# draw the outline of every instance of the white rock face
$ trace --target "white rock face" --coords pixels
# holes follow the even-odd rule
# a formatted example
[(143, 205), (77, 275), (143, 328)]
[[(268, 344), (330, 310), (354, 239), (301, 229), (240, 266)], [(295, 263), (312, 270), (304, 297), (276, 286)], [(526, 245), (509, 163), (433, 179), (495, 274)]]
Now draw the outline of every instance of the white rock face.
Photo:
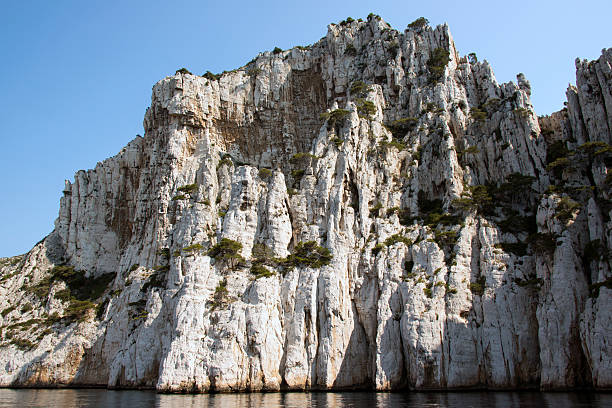
[[(488, 63), (458, 55), (447, 26), (424, 27), (398, 32), (374, 15), (367, 20), (329, 26), (327, 36), (312, 46), (262, 54), (244, 67), (215, 78), (180, 72), (157, 83), (144, 122), (146, 133), (129, 143), (120, 153), (66, 183), (55, 230), (25, 256), (0, 260), (0, 385), (106, 385), (110, 387), (147, 387), (174, 392), (372, 388), (377, 390), (541, 387), (553, 389), (590, 385), (598, 389), (612, 388), (612, 283), (608, 256), (612, 231), (608, 164), (612, 164), (612, 50), (605, 50), (598, 61), (577, 63), (577, 85), (568, 90), (568, 108), (550, 117), (537, 118), (530, 103), (531, 86), (521, 73), (516, 83), (498, 84)], [(320, 246), (317, 257), (299, 251)], [(323, 246), (333, 257), (327, 263)]]

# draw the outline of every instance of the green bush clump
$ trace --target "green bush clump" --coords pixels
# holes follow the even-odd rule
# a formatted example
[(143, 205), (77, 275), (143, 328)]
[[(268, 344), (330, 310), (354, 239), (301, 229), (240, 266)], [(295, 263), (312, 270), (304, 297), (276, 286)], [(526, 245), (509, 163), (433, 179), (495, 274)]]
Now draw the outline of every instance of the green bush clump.
[(438, 111), (439, 108), (438, 107), (435, 103), (431, 102), (427, 102), (424, 107), (421, 113), (422, 114), (426, 114), (426, 113)]
[(177, 189), (178, 192), (180, 192), (188, 194), (193, 194), (193, 193), (198, 191), (198, 186), (195, 182), (194, 184), (190, 184), (182, 186)]
[(269, 247), (262, 243), (256, 243), (252, 249), (252, 265), (250, 270), (251, 274), (255, 275), (256, 280), (262, 277), (268, 277), (273, 276), (276, 274), (265, 267), (267, 266), (278, 266), (284, 262), (284, 260), (275, 258), (274, 253)]
[(350, 91), (351, 96), (361, 98), (371, 91), (371, 86), (367, 85), (362, 81), (358, 80), (359, 81), (355, 81), (351, 84)]
[(275, 55), (283, 52), (283, 50), (281, 48), (277, 47), (276, 46), (273, 50), (273, 54), (275, 54)]
[(274, 276), (275, 274), (267, 269), (264, 265), (260, 264), (253, 264), (250, 269), (250, 273), (254, 275), (255, 275), (255, 279)]
[(182, 248), (182, 251), (188, 253), (199, 252), (204, 250), (204, 248), (200, 243), (196, 243)]
[(140, 290), (144, 293), (148, 291), (149, 288), (165, 288), (165, 275), (169, 270), (169, 266), (165, 265), (162, 269), (156, 269), (155, 273), (151, 274)]
[(229, 292), (227, 288), (227, 280), (223, 278), (223, 280), (219, 282), (215, 289), (215, 291), (213, 295), (213, 299), (211, 303), (211, 311), (213, 311), (220, 307), (225, 307), (228, 303), (228, 298)]
[(17, 269), (12, 272), (4, 275), (0, 278), (0, 283), (4, 282), (12, 278), (21, 272), (19, 271), (21, 270)]
[(167, 260), (168, 259), (170, 258), (170, 249), (166, 247), (162, 248), (161, 248), (155, 253), (159, 256)]
[(341, 126), (344, 122), (346, 118), (350, 113), (350, 111), (343, 109), (337, 109), (330, 112), (325, 112), (320, 115), (320, 118), (327, 121), (328, 125), (328, 130), (330, 130), (337, 125)]
[(407, 149), (407, 145), (404, 143), (395, 139), (390, 140), (392, 141), (384, 141), (384, 140), (379, 143), (379, 149), (394, 148), (398, 150), (398, 151), (402, 151)]
[(129, 272), (132, 272), (138, 269), (140, 265), (136, 263), (137, 264), (134, 264), (130, 267)]
[(581, 205), (577, 202), (568, 197), (563, 197), (559, 202), (556, 209), (555, 218), (559, 219), (564, 223), (566, 223), (573, 218), (574, 214), (577, 210), (581, 208)]
[(344, 142), (344, 139), (337, 137), (335, 137), (331, 139), (332, 143), (338, 148), (340, 148)]
[(547, 170), (553, 173), (556, 178), (561, 178), (563, 171), (568, 168), (572, 168), (573, 164), (568, 157), (560, 157), (547, 165)]
[(521, 287), (533, 286), (538, 287), (542, 285), (543, 285), (544, 281), (540, 278), (533, 278), (525, 280), (520, 279), (515, 277), (514, 282), (514, 283)]
[(380, 244), (377, 244), (372, 248), (371, 253), (375, 258), (381, 250), (385, 248), (385, 245), (382, 243), (378, 243)]
[(320, 246), (314, 241), (308, 241), (306, 242), (299, 242), (294, 249), (293, 253), (288, 256), (282, 263), (289, 270), (297, 266), (303, 267), (318, 268), (329, 265), (333, 257), (328, 248)]
[(405, 237), (400, 234), (394, 234), (386, 239), (383, 244), (387, 246), (391, 246), (396, 243), (401, 242), (405, 244), (405, 245), (409, 247), (413, 244), (411, 240), (409, 238)]
[(479, 108), (483, 109), (487, 112), (487, 116), (490, 117), (496, 112), (500, 110), (500, 108), (502, 105), (502, 101), (498, 98), (490, 98), (483, 104), (479, 106)]
[(227, 286), (227, 282), (226, 279), (223, 279), (223, 280), (219, 282), (215, 289), (215, 294), (220, 294), (224, 295), (228, 294)]
[(52, 284), (57, 281), (62, 281), (66, 284), (67, 288), (57, 292), (57, 298), (62, 301), (69, 302), (65, 310), (62, 319), (70, 321), (78, 320), (82, 322), (88, 315), (88, 311), (96, 307), (96, 305), (93, 301), (101, 297), (108, 285), (115, 277), (115, 273), (109, 273), (101, 275), (95, 278), (85, 278), (85, 272), (75, 270), (73, 266), (60, 265), (52, 268), (49, 275), (36, 285), (30, 288), (31, 292), (40, 297), (48, 296)]
[(264, 168), (260, 168), (258, 174), (260, 179), (265, 179), (271, 176), (272, 172), (270, 169)]
[(274, 256), (274, 252), (266, 245), (262, 243), (255, 243), (252, 249), (252, 256), (254, 259), (253, 263), (259, 263), (267, 265), (274, 265), (277, 261)]
[(459, 199), (455, 199), (452, 203), (455, 208), (465, 211), (475, 211), (484, 214), (490, 213), (492, 209), (492, 199), (490, 189), (490, 187), (483, 185), (476, 185), (474, 186), (469, 186)]
[(453, 230), (447, 231), (435, 230), (434, 233), (434, 240), (441, 248), (446, 246), (450, 247), (454, 247), (458, 238), (458, 232)]
[(357, 98), (357, 107), (358, 115), (363, 118), (369, 119), (376, 114), (377, 110), (375, 105), (373, 102), (366, 100), (362, 98)]
[(427, 63), (428, 68), (430, 72), (429, 80), (432, 83), (438, 82), (443, 77), (445, 68), (450, 60), (450, 55), (449, 51), (443, 48), (437, 48), (433, 50), (433, 51)]
[(175, 72), (175, 75), (180, 74), (186, 74), (193, 75), (190, 71), (183, 67), (184, 68), (181, 68)]
[(521, 200), (528, 196), (534, 190), (530, 187), (536, 179), (535, 177), (521, 174), (519, 173), (512, 173), (506, 177), (506, 181), (499, 186), (495, 191), (495, 195), (500, 196), (505, 199)]
[(60, 290), (55, 293), (55, 298), (61, 301), (69, 301), (71, 297), (71, 293), (69, 288), (65, 288), (67, 289)]
[(206, 73), (201, 76), (212, 81), (216, 81), (220, 79), (222, 76), (222, 74), (213, 74), (212, 72), (208, 71)]
[(424, 220), (425, 224), (429, 226), (444, 225), (448, 226), (460, 224), (461, 222), (461, 217), (459, 216), (448, 213), (429, 212), (425, 216)]
[(87, 300), (76, 300), (72, 299), (68, 306), (64, 311), (63, 319), (70, 321), (84, 321), (88, 317), (89, 311), (96, 308), (96, 304), (94, 302)]
[(134, 302), (127, 303), (129, 308), (128, 313), (130, 320), (135, 320), (146, 319), (149, 313), (146, 309), (146, 299), (141, 299)]
[(84, 271), (76, 271), (73, 266), (61, 265), (55, 267), (50, 270), (50, 274), (37, 284), (30, 288), (33, 293), (39, 297), (43, 297), (48, 295), (52, 284), (57, 281), (63, 281), (66, 285), (70, 295), (68, 300), (91, 301), (99, 298), (107, 288), (108, 284), (114, 279), (115, 273), (107, 273), (95, 278), (85, 278)]
[(369, 211), (370, 217), (379, 217), (380, 213), (380, 208), (381, 210), (383, 206), (382, 203), (378, 202), (372, 207), (371, 207)]
[(262, 72), (262, 69), (259, 68), (255, 66), (252, 66), (248, 68), (246, 72), (247, 74), (248, 75), (252, 77), (256, 77), (258, 74)]
[(171, 198), (173, 199), (170, 200), (175, 201), (182, 200), (186, 200), (187, 198), (186, 196), (181, 194), (182, 195), (177, 195)]
[(388, 45), (387, 48), (387, 49), (391, 55), (392, 60), (393, 59), (396, 58), (397, 55), (399, 50), (399, 45), (397, 41), (394, 41)]
[(486, 285), (486, 277), (484, 276), (480, 276), (475, 283), (470, 283), (469, 287), (472, 293), (481, 297), (484, 293)]
[[(419, 211), (420, 216), (425, 220), (425, 224), (431, 226), (442, 224), (443, 225), (455, 225), (460, 223), (460, 217), (452, 215), (450, 213), (444, 212), (442, 199), (428, 199), (426, 193), (422, 190), (420, 190), (417, 196)], [(408, 225), (413, 220), (407, 219)], [(410, 214), (406, 214), (407, 218)]]
[(290, 159), (290, 163), (297, 166), (304, 166), (309, 164), (311, 159), (317, 159), (317, 156), (314, 155), (308, 152), (301, 152), (294, 154)]
[(400, 207), (394, 206), (396, 207), (392, 207), (386, 210), (386, 216), (389, 217), (396, 213), (398, 213), (401, 211)]
[(612, 146), (604, 142), (598, 141), (587, 142), (581, 145), (574, 151), (568, 150), (563, 141), (557, 141), (548, 146), (547, 159), (547, 169), (552, 172), (556, 178), (562, 178), (564, 170), (572, 171), (589, 169), (593, 164), (596, 159), (601, 159), (608, 168), (612, 167)]
[(522, 118), (526, 118), (529, 116), (530, 112), (529, 110), (523, 107), (520, 107), (513, 110), (513, 112), (518, 116)]
[(409, 24), (408, 25), (409, 28), (415, 30), (420, 29), (428, 25), (429, 23), (428, 19), (427, 19), (423, 17), (419, 17), (411, 23)]
[(28, 330), (34, 326), (35, 326), (41, 323), (41, 321), (42, 320), (33, 318), (26, 321), (21, 322), (10, 325), (6, 328), (11, 329)]
[(612, 154), (612, 147), (607, 143), (600, 141), (591, 141), (583, 144), (578, 147), (579, 152), (584, 153), (592, 157), (598, 156), (606, 154)]
[(216, 260), (227, 262), (233, 269), (245, 261), (241, 254), (242, 248), (242, 244), (236, 241), (227, 238), (223, 238), (220, 242), (216, 244), (208, 250), (207, 255)]
[(305, 170), (303, 169), (299, 169), (297, 170), (292, 170), (290, 174), (294, 181), (294, 185), (300, 186), (299, 185), (305, 173)]
[(36, 344), (26, 339), (11, 339), (11, 344), (15, 345), (18, 349), (26, 351), (34, 349), (36, 346)]
[(217, 171), (222, 165), (232, 166), (234, 165), (233, 161), (230, 155), (228, 154), (226, 154), (222, 156), (220, 161), (219, 162), (216, 167)]
[(33, 307), (30, 303), (26, 303), (21, 309), (21, 313), (26, 313), (32, 310), (33, 308)]
[(156, 265), (153, 269), (155, 272), (164, 273), (168, 272), (170, 270), (170, 266), (168, 264), (164, 264), (162, 265)]
[(473, 107), (471, 108), (470, 109), (470, 116), (474, 121), (482, 123), (485, 122), (488, 116), (487, 112), (479, 107)]
[(480, 152), (479, 148), (476, 146), (471, 146), (461, 151), (457, 151), (457, 156), (460, 160), (461, 159), (465, 156), (463, 155), (469, 154), (471, 155), (476, 154)]

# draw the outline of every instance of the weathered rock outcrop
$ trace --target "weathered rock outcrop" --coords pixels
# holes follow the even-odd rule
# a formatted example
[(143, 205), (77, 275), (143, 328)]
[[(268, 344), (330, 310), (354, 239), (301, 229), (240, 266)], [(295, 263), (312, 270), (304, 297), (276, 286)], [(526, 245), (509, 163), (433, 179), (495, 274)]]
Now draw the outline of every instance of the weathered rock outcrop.
[(568, 107), (549, 117), (537, 118), (530, 102), (530, 83), (520, 74), (516, 83), (498, 84), (488, 63), (458, 55), (448, 28), (416, 23), (399, 33), (375, 15), (366, 20), (329, 25), (327, 36), (312, 46), (262, 53), (245, 67), (219, 75), (195, 76), (183, 69), (157, 83), (144, 122), (145, 136), (134, 139), (120, 153), (66, 183), (55, 230), (26, 255), (2, 260), (0, 283), (1, 365), (0, 386), (105, 385), (112, 387), (153, 387), (161, 391), (216, 391), (366, 388), (380, 389), (527, 388), (612, 387), (612, 286), (609, 255), (612, 240), (609, 163), (612, 167), (612, 48), (594, 62), (577, 61), (577, 85), (568, 89)]

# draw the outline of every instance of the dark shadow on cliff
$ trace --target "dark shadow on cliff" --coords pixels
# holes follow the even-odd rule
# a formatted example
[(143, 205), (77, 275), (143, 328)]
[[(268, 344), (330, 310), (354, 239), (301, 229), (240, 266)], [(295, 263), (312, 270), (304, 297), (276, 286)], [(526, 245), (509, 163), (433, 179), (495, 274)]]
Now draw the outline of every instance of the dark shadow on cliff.
[(372, 389), (373, 385), (367, 357), (368, 351), (368, 343), (365, 331), (359, 320), (356, 308), (353, 302), (351, 302), (353, 321), (353, 330), (341, 364), (333, 384), (333, 389)]

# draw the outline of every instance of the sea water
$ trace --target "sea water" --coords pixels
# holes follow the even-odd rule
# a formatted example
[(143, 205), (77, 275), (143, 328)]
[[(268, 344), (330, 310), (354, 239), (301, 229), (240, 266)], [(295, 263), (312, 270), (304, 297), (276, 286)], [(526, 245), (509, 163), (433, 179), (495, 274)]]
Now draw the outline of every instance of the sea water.
[(577, 407), (612, 407), (612, 394), (606, 393), (578, 392), (565, 393), (557, 392), (413, 392), (389, 393), (365, 392), (303, 392), (215, 394), (178, 395), (174, 394), (158, 394), (152, 391), (120, 391), (97, 389), (0, 389), (0, 407), (63, 407), (67, 408), (80, 407), (127, 407), (131, 408), (150, 407), (176, 408), (195, 407), (221, 407), (225, 408), (242, 407), (290, 408), (295, 407), (347, 408), (404, 407), (504, 407), (539, 408), (550, 407), (554, 408)]

